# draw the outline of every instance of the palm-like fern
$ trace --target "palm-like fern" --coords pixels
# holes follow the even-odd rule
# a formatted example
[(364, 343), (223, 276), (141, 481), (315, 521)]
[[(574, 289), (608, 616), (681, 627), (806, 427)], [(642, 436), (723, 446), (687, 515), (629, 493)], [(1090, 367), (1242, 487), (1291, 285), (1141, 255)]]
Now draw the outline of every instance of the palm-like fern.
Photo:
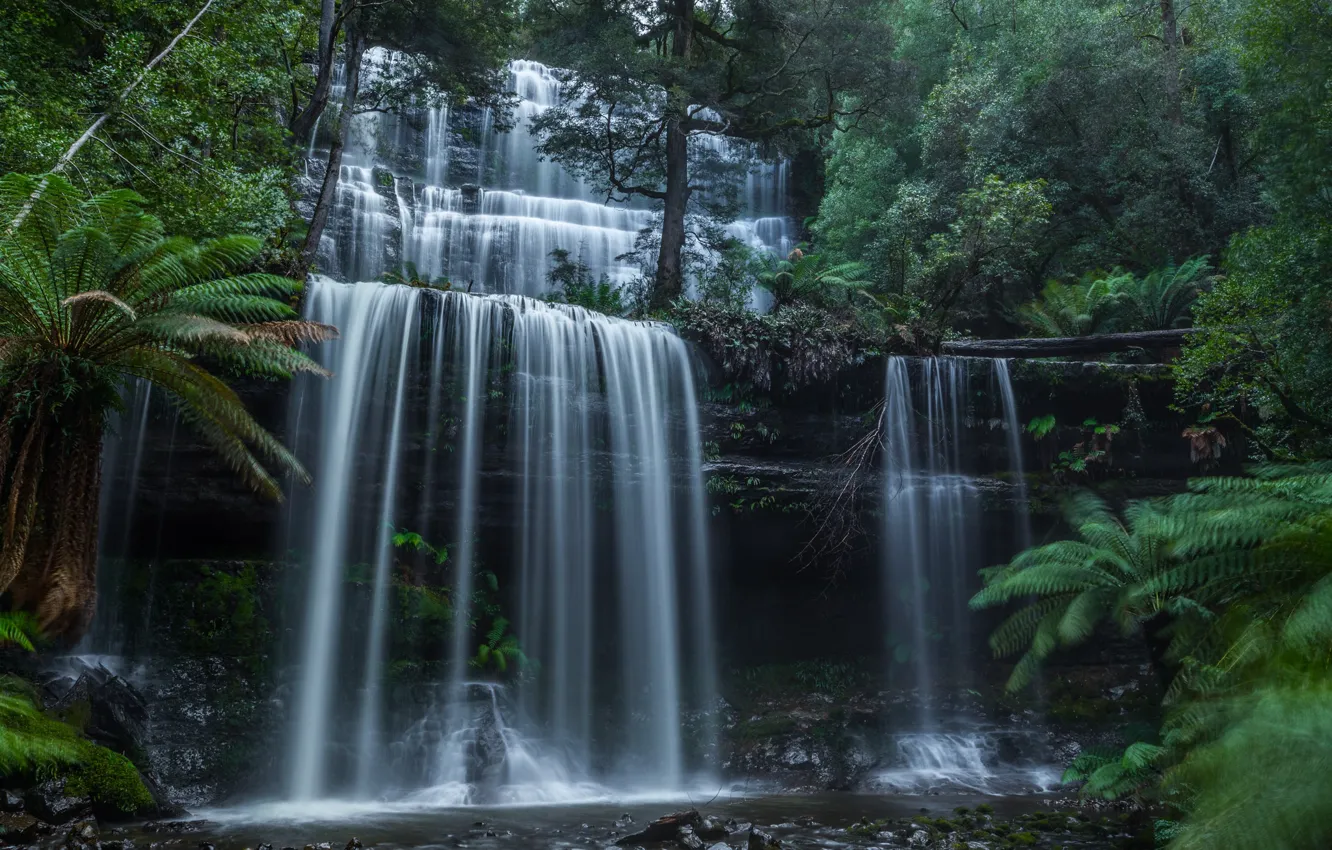
[(1210, 269), (1208, 258), (1204, 256), (1192, 259), (1178, 266), (1171, 264), (1140, 278), (1125, 274), (1116, 287), (1125, 297), (1125, 308), (1134, 327), (1141, 330), (1164, 330), (1186, 326), (1191, 320), (1191, 310)]
[(1039, 299), (1018, 309), (1019, 319), (1034, 335), (1044, 337), (1070, 337), (1112, 332), (1117, 329), (1123, 297), (1117, 290), (1112, 279), (1092, 273), (1073, 285), (1051, 280), (1046, 284)]
[(829, 265), (822, 255), (807, 253), (796, 247), (785, 260), (778, 260), (767, 270), (758, 275), (757, 283), (772, 294), (775, 308), (801, 301), (811, 301), (831, 306), (844, 305), (853, 293), (863, 289), (869, 283), (865, 279), (867, 267), (858, 261)]
[(1024, 652), (1007, 683), (1010, 690), (1018, 690), (1030, 682), (1043, 661), (1059, 648), (1076, 645), (1088, 639), (1100, 622), (1113, 621), (1126, 633), (1132, 633), (1160, 610), (1160, 600), (1139, 592), (1140, 585), (1158, 575), (1170, 561), (1160, 513), (1154, 504), (1142, 502), (1129, 506), (1122, 522), (1097, 495), (1082, 491), (1066, 501), (1065, 514), (1078, 539), (1056, 541), (1020, 553), (1009, 564), (982, 571), (986, 586), (970, 600), (973, 610), (1024, 602), (991, 636), (990, 645), (999, 657)]
[(1149, 794), (1151, 789), (1161, 778), (1160, 766), (1169, 753), (1165, 747), (1147, 742), (1140, 741), (1131, 744), (1122, 751), (1084, 750), (1073, 761), (1061, 778), (1064, 783), (1082, 782), (1080, 793), (1084, 796), (1114, 800), (1129, 797), (1141, 803)]
[[(32, 203), (31, 213), (0, 235), (0, 495), (4, 501), (4, 542), (0, 552), (0, 592), (10, 591), (19, 609), (33, 611), (48, 634), (72, 639), (85, 628), (93, 606), (100, 445), (106, 412), (117, 404), (125, 381), (138, 377), (154, 382), (176, 402), (183, 416), (251, 488), (274, 499), (280, 495), (276, 474), (307, 478), (296, 458), (251, 418), (233, 390), (198, 363), (201, 359), (252, 375), (276, 378), (323, 370), (292, 346), (332, 337), (333, 328), (301, 321), (286, 300), (300, 291), (298, 282), (268, 274), (234, 274), (258, 255), (260, 241), (237, 235), (198, 244), (164, 235), (160, 220), (143, 212), (141, 198), (129, 191), (113, 191), (85, 199), (58, 174), (42, 178), (11, 174), (0, 179), (0, 221), (14, 222), (18, 210)], [(44, 180), (46, 187), (34, 203), (35, 189)]]

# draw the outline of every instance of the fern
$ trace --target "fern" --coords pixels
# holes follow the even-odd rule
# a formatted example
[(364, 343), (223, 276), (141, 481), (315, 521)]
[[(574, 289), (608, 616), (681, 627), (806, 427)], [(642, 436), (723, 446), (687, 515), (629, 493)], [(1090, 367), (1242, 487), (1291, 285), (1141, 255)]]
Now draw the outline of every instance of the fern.
[(30, 652), (35, 651), (35, 644), (39, 641), (41, 633), (39, 625), (36, 619), (32, 614), (22, 611), (0, 612), (0, 647), (7, 645), (15, 645)]

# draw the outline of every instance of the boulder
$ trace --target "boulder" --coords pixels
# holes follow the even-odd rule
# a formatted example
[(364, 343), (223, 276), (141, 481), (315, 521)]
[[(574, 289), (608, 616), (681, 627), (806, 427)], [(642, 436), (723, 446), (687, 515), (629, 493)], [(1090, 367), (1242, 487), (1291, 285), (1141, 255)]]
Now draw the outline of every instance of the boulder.
[(747, 850), (780, 850), (781, 846), (780, 841), (770, 834), (753, 826), (749, 833), (747, 845)]
[(73, 796), (66, 793), (64, 779), (55, 779), (42, 782), (28, 789), (24, 796), (26, 810), (40, 819), (53, 824), (65, 824), (92, 811), (92, 799), (85, 796)]
[(694, 831), (701, 824), (701, 817), (697, 810), (687, 810), (666, 815), (650, 823), (641, 831), (618, 839), (614, 844), (622, 846), (644, 843), (658, 843), (680, 840), (683, 828), (688, 827), (690, 835), (694, 835)]

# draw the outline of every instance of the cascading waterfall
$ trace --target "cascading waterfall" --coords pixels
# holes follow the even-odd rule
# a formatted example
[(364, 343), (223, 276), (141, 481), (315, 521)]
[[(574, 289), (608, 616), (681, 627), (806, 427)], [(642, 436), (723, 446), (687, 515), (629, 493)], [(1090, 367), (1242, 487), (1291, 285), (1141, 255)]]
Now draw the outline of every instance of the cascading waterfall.
[(988, 368), (998, 418), (1006, 432), (1009, 460), (1017, 474), (1016, 545), (1027, 546), (1030, 538), (1017, 411), (1006, 360), (889, 357), (885, 383), (883, 510), (883, 608), (888, 619), (889, 655), (896, 671), (909, 670), (917, 697), (916, 727), (894, 737), (896, 748), (880, 781), (894, 788), (946, 784), (979, 789), (996, 778), (997, 752), (987, 733), (973, 729), (968, 718), (940, 715), (949, 695), (970, 686), (968, 662), (972, 652), (968, 601), (980, 563), (975, 545), (981, 518), (979, 491), (970, 460), (963, 453), (966, 432), (978, 417), (969, 408), (973, 401), (973, 373)]
[[(445, 804), (556, 800), (588, 795), (591, 781), (644, 776), (658, 789), (681, 788), (689, 776), (681, 706), (707, 703), (716, 689), (698, 418), (690, 357), (684, 343), (663, 325), (631, 322), (515, 296), (482, 297), (371, 283), (343, 284), (316, 278), (308, 292), (306, 317), (340, 326), (343, 337), (316, 352), (335, 381), (302, 380), (292, 404), (297, 444), (318, 483), (293, 506), (298, 556), (308, 571), (288, 797), (298, 801), (351, 792), (365, 798), (394, 787), (413, 800)], [(393, 553), (389, 532), (421, 514), (400, 497), (407, 492), (453, 504), (449, 554), (454, 627), (437, 638), (446, 647), (447, 679), (419, 717), (386, 709), (385, 652)], [(496, 462), (516, 501), (518, 627), (526, 650), (542, 664), (512, 721), (492, 721), (494, 690), (471, 681), (470, 659), (477, 643), (467, 612), (483, 530), (478, 525), (484, 485)], [(451, 452), (419, 453), (417, 436), (446, 416), (452, 421)], [(347, 581), (370, 590), (369, 615), (359, 617)], [(498, 417), (509, 419), (508, 437), (495, 437), (485, 425)], [(394, 741), (410, 758), (384, 759), (385, 741)], [(496, 438), (502, 459), (485, 460)]]
[[(621, 283), (637, 274), (637, 268), (618, 258), (633, 250), (638, 232), (652, 223), (653, 211), (640, 204), (608, 204), (558, 166), (538, 155), (530, 120), (560, 102), (561, 84), (556, 71), (534, 61), (516, 60), (509, 64), (509, 87), (517, 96), (512, 131), (495, 135), (491, 111), (422, 107), (413, 115), (370, 113), (355, 116), (351, 142), (344, 151), (335, 207), (321, 245), (321, 265), (342, 280), (369, 280), (411, 264), (423, 278), (449, 280), (454, 288), (477, 292), (537, 295), (545, 292), (551, 252), (561, 248), (593, 273)], [(741, 194), (743, 217), (725, 227), (729, 235), (752, 247), (787, 254), (794, 243), (794, 225), (786, 214), (789, 164), (759, 162), (753, 146), (701, 134), (693, 141), (750, 165)], [(397, 59), (390, 51), (371, 49), (364, 58), (363, 79), (370, 81)], [(332, 100), (337, 102), (341, 91), (341, 73), (334, 81)]]

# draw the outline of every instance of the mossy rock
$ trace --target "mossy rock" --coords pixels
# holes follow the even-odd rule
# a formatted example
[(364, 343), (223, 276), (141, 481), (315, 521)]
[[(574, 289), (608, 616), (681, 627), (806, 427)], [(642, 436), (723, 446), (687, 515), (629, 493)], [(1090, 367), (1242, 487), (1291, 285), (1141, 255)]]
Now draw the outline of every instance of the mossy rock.
[(99, 816), (114, 819), (149, 813), (155, 809), (155, 801), (132, 762), (124, 756), (85, 740), (77, 728), (41, 712), (30, 684), (16, 677), (0, 677), (0, 777), (7, 782), (27, 784), (41, 778), (65, 779), (65, 793), (73, 797), (90, 797)]
[(155, 809), (155, 801), (132, 762), (124, 756), (102, 747), (89, 744), (82, 764), (68, 773), (66, 791), (77, 796), (87, 796), (92, 799), (95, 811), (99, 817), (108, 819), (125, 818), (148, 813)]

